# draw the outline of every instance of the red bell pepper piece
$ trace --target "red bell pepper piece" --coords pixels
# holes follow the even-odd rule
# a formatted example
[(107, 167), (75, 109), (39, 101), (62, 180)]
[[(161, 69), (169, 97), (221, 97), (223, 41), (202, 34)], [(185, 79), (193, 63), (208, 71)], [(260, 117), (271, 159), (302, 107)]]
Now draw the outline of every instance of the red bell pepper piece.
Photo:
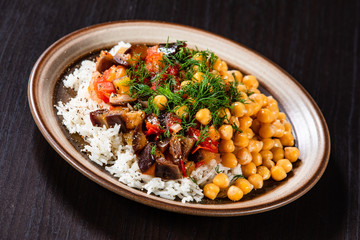
[(183, 177), (187, 177), (187, 174), (184, 162), (183, 160), (180, 160), (181, 168), (183, 175)]
[[(212, 139), (208, 137), (198, 144), (192, 152), (193, 155), (198, 149), (202, 149), (217, 153), (218, 151), (218, 147), (219, 143), (216, 141), (210, 140)], [(198, 141), (200, 136), (200, 130), (193, 128), (189, 128), (188, 133), (188, 134), (194, 138)]]

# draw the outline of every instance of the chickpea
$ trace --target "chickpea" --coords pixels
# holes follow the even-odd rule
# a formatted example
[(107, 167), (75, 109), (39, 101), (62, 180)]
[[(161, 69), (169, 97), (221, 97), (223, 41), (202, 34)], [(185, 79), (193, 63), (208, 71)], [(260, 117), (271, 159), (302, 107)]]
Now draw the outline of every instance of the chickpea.
[(193, 77), (195, 80), (195, 81), (200, 82), (203, 80), (204, 73), (200, 72), (198, 72), (194, 74)]
[(271, 177), (271, 173), (269, 169), (267, 167), (263, 166), (259, 166), (257, 169), (257, 174), (261, 175), (263, 178), (263, 180), (267, 180)]
[(222, 155), (221, 160), (222, 158), (222, 163), (225, 167), (232, 168), (236, 167), (238, 163), (237, 159), (235, 155), (236, 154), (230, 153), (226, 153)]
[(275, 147), (271, 149), (271, 151), (273, 154), (273, 159), (276, 163), (279, 160), (284, 158), (284, 150), (280, 147)]
[(226, 62), (225, 61), (221, 61), (220, 69), (219, 72), (222, 73), (226, 73), (228, 71), (228, 67)]
[(263, 166), (268, 167), (266, 168), (270, 169), (275, 166), (275, 165), (274, 161), (270, 160), (263, 160)]
[(292, 132), (292, 127), (290, 123), (288, 122), (286, 122), (284, 123), (285, 131), (290, 132)]
[(221, 153), (232, 152), (235, 150), (235, 146), (232, 140), (224, 140), (223, 138), (219, 144), (219, 150)]
[(262, 157), (263, 160), (272, 160), (273, 158), (273, 153), (269, 150), (262, 150), (260, 153)]
[(248, 129), (244, 129), (243, 132), (244, 133), (246, 134), (249, 139), (252, 139), (255, 135), (255, 134), (251, 128), (246, 128)]
[(220, 139), (220, 135), (219, 133), (214, 126), (215, 125), (211, 125), (209, 129), (209, 136), (211, 140), (216, 141)]
[(227, 72), (236, 78), (235, 79), (237, 83), (241, 83), (243, 78), (243, 76), (241, 72), (237, 70), (232, 70)]
[(262, 163), (262, 157), (260, 153), (258, 152), (253, 152), (251, 153), (252, 157), (252, 161), (256, 166), (260, 166)]
[(248, 147), (247, 147), (250, 152), (260, 152), (262, 148), (263, 144), (262, 142), (257, 140), (251, 139), (249, 141)]
[(255, 174), (257, 169), (255, 164), (252, 162), (249, 163), (245, 165), (242, 165), (241, 168), (243, 176), (248, 177), (251, 175)]
[(249, 88), (258, 88), (259, 84), (255, 76), (251, 75), (248, 75), (244, 76), (242, 81), (246, 87), (247, 86)]
[(222, 72), (221, 76), (224, 81), (225, 84), (229, 86), (233, 84), (235, 81), (234, 76), (230, 74), (229, 74), (228, 70), (227, 72)]
[(284, 147), (285, 151), (284, 155), (286, 159), (287, 159), (291, 162), (296, 162), (299, 157), (300, 153), (298, 148), (294, 147)]
[(240, 92), (246, 92), (247, 89), (245, 85), (241, 83), (241, 85), (240, 83), (237, 87), (237, 91)]
[(219, 114), (220, 118), (224, 118), (224, 122), (227, 123), (231, 116), (230, 110), (227, 108), (222, 108), (221, 110), (220, 108)]
[(191, 84), (191, 81), (187, 80), (186, 79), (185, 81), (181, 82), (181, 86), (180, 84), (181, 88), (183, 88), (189, 84)]
[(235, 181), (235, 185), (240, 188), (243, 192), (244, 195), (249, 194), (247, 193), (251, 192), (254, 187), (249, 181), (244, 178), (240, 178)]
[(259, 189), (263, 187), (263, 177), (261, 175), (257, 174), (254, 174), (248, 177), (248, 181), (254, 186), (254, 189)]
[(270, 97), (272, 96), (268, 97), (268, 103), (267, 107), (274, 113), (276, 113), (276, 119), (279, 113), (278, 104), (276, 100), (272, 97)]
[(282, 112), (279, 112), (278, 117), (279, 120), (286, 120), (286, 114)]
[(214, 69), (220, 72), (220, 71), (222, 68), (222, 62), (220, 58), (217, 58), (213, 66), (213, 70)]
[(228, 187), (230, 182), (230, 181), (227, 175), (223, 173), (220, 173), (216, 175), (213, 180), (213, 183), (220, 187), (222, 189), (224, 189)]
[(273, 120), (273, 116), (272, 112), (268, 109), (266, 108), (262, 108), (262, 110), (261, 108), (257, 114), (257, 118), (260, 122), (265, 123), (271, 123)]
[(262, 150), (271, 150), (274, 146), (275, 143), (273, 139), (269, 138), (266, 138), (261, 140), (263, 142), (263, 146)]
[(244, 115), (249, 116), (251, 116), (255, 114), (257, 106), (256, 106), (257, 104), (251, 101), (249, 103), (245, 104), (246, 114)]
[(237, 152), (236, 156), (238, 160), (238, 163), (242, 165), (245, 165), (251, 162), (252, 160), (252, 156), (248, 149), (247, 148), (243, 148), (238, 152)]
[(274, 140), (274, 147), (278, 147), (283, 148), (283, 144), (282, 146), (280, 139), (276, 139), (278, 138), (272, 140)]
[(273, 137), (273, 136), (275, 133), (275, 129), (273, 125), (268, 123), (263, 123), (265, 124), (262, 124), (259, 130), (259, 133), (260, 137), (265, 138), (269, 138)]
[(199, 62), (203, 61), (203, 55), (201, 53), (197, 53), (191, 58)]
[(236, 117), (241, 117), (245, 115), (246, 111), (245, 105), (243, 103), (239, 102), (234, 102), (231, 107), (231, 114)]
[(187, 106), (186, 105), (182, 105), (184, 106), (178, 107), (175, 111), (176, 115), (180, 117), (181, 118), (187, 118), (189, 114), (189, 110)]
[(276, 166), (272, 167), (270, 171), (271, 171), (271, 175), (274, 180), (276, 181), (280, 181), (286, 178), (287, 175), (284, 169), (280, 166)]
[(215, 70), (212, 70), (211, 73), (216, 76), (220, 76), (220, 75), (219, 71)]
[(227, 195), (230, 200), (234, 201), (238, 201), (243, 197), (243, 193), (241, 189), (236, 186), (233, 185), (232, 187), (231, 185), (227, 192)]
[(285, 131), (285, 127), (284, 126), (280, 121), (281, 120), (277, 120), (272, 123), (272, 124), (275, 128), (275, 132), (273, 136), (274, 137), (279, 138), (283, 136)]
[(240, 128), (240, 123), (237, 117), (233, 116), (231, 116), (229, 121), (231, 125), (235, 125), (236, 127)]
[(258, 89), (253, 89), (251, 90), (255, 93), (249, 96), (250, 99), (256, 102), (259, 108), (256, 112), (258, 112), (261, 108), (263, 105), (264, 101), (263, 94), (262, 95)]
[(289, 132), (285, 131), (283, 135), (280, 139), (281, 143), (283, 146), (287, 146), (290, 147), (294, 145), (294, 138), (292, 134), (290, 133), (292, 132)]
[(153, 100), (156, 105), (160, 110), (164, 110), (165, 109), (167, 105), (167, 101), (168, 101), (166, 97), (163, 95), (158, 95), (154, 97), (154, 100)]
[(241, 117), (239, 121), (240, 121), (240, 127), (243, 131), (244, 130), (248, 128), (250, 128), (251, 124), (252, 126), (252, 121), (253, 121), (251, 117), (247, 116), (243, 116), (245, 117)]
[(231, 140), (233, 136), (233, 127), (230, 125), (223, 125), (218, 129), (220, 130), (218, 130), (220, 134), (220, 138), (226, 140)]
[(206, 125), (210, 122), (212, 118), (211, 116), (211, 112), (206, 108), (202, 108), (204, 109), (201, 109), (197, 112), (195, 116), (196, 120), (200, 122), (202, 125)]
[(214, 200), (217, 196), (220, 190), (219, 186), (215, 185), (217, 184), (210, 183), (205, 185), (203, 191), (205, 196), (210, 199)]
[(234, 144), (239, 147), (243, 147), (243, 148), (248, 146), (249, 143), (249, 139), (246, 133), (237, 133), (239, 132), (235, 133), (234, 140)]
[(259, 130), (261, 126), (261, 122), (257, 119), (254, 119), (252, 122), (251, 128), (253, 131), (254, 132), (258, 134)]
[(280, 159), (282, 160), (278, 160), (276, 164), (276, 166), (278, 166), (282, 167), (285, 171), (287, 173), (291, 171), (293, 166), (292, 167), (292, 163), (287, 159)]

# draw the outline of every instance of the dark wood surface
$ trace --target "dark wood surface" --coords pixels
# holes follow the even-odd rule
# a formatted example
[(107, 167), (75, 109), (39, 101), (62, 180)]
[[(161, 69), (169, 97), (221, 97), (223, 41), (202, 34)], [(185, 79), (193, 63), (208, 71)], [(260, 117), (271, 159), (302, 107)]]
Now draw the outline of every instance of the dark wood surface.
[[(212, 1), (144, 1), (136, 0), (108, 1), (41, 1), (1, 0), (0, 5), (0, 147), (0, 239), (360, 239), (360, 96), (359, 57), (360, 1), (326, 1)], [(279, 65), (297, 79), (313, 97), (324, 114), (330, 131), (332, 148), (329, 164), (322, 178), (309, 193), (287, 206), (268, 212), (250, 216), (226, 218), (197, 217), (167, 212), (139, 204), (112, 193), (86, 178), (64, 161), (47, 143), (34, 123), (27, 103), (27, 85), (30, 72), (35, 62), (42, 52), (56, 40), (75, 30), (98, 23), (127, 19), (141, 19), (167, 21), (193, 26), (216, 33), (243, 44), (259, 52)]]

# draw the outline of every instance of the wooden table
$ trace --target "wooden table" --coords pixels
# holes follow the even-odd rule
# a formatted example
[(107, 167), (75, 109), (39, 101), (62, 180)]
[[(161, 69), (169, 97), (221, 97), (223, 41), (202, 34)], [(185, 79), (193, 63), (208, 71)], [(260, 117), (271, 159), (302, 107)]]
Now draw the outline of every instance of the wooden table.
[[(1, 123), (0, 146), (0, 239), (173, 239), (360, 239), (360, 93), (359, 60), (360, 1), (231, 1), (141, 1), (133, 0), (111, 1), (41, 1), (1, 0), (0, 5), (0, 109)], [(199, 217), (177, 214), (156, 209), (128, 200), (105, 189), (83, 176), (63, 160), (47, 143), (33, 121), (27, 101), (27, 88), (28, 78), (33, 65), (42, 52), (57, 39), (77, 29), (102, 22), (127, 19), (139, 19), (168, 21), (193, 26), (219, 34), (254, 49), (279, 65), (297, 79), (317, 102), (327, 121), (331, 137), (332, 148), (329, 164), (322, 178), (310, 192), (287, 206), (268, 212), (251, 216), (224, 218)]]

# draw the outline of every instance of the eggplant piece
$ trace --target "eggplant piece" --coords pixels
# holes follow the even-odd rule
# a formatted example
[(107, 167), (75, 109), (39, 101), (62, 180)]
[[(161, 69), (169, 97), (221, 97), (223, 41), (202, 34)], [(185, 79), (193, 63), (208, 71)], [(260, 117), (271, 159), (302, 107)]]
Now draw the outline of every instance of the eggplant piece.
[(132, 142), (132, 147), (133, 145), (134, 152), (137, 152), (141, 150), (148, 145), (148, 141), (145, 134), (143, 132), (141, 128), (141, 125), (139, 125), (134, 131)]
[(105, 109), (101, 109), (91, 112), (90, 113), (90, 119), (91, 121), (93, 126), (101, 127), (102, 126), (106, 126), (107, 128), (109, 127), (106, 119), (107, 114), (108, 116), (109, 110)]
[(123, 120), (123, 113), (127, 111), (125, 110), (113, 110), (109, 111), (108, 109), (100, 109), (89, 113), (91, 114), (90, 115), (90, 119), (94, 127), (95, 126), (99, 126), (97, 127), (106, 126), (106, 128), (107, 128), (115, 126), (115, 124), (119, 124), (120, 126), (120, 131), (125, 133), (126, 129), (125, 127), (126, 125)]
[(105, 119), (107, 123), (107, 127), (112, 127), (116, 125), (114, 124), (119, 124), (120, 126), (120, 130), (121, 132), (125, 132), (126, 130), (124, 122), (122, 118), (122, 116), (123, 110), (111, 110), (113, 111), (109, 111), (109, 112), (105, 117)]
[(186, 47), (186, 43), (184, 42), (180, 42), (181, 41), (177, 42), (164, 44), (159, 44), (159, 48), (158, 48), (160, 52), (162, 52), (166, 55), (173, 55), (177, 53), (182, 47)]
[(220, 156), (220, 154), (218, 153), (211, 152), (207, 150), (202, 149), (198, 149), (194, 154), (190, 154), (189, 157), (189, 161), (193, 161), (196, 163), (202, 161), (209, 162), (213, 159), (215, 159), (218, 163), (221, 161)]
[(116, 53), (113, 58), (116, 63), (125, 67), (129, 67), (130, 66), (129, 61), (131, 59), (131, 55), (129, 54), (120, 53)]
[(181, 147), (182, 155), (184, 160), (187, 159), (196, 141), (194, 138), (187, 137), (183, 137), (185, 138), (181, 139)]
[(132, 98), (132, 97), (126, 94), (118, 94), (112, 93), (109, 98), (109, 103), (114, 106), (124, 106), (128, 103), (136, 101), (136, 98)]
[(145, 117), (145, 113), (142, 111), (130, 111), (132, 112), (127, 111), (123, 111), (122, 116), (122, 118), (125, 123), (125, 125), (128, 130), (132, 130), (143, 123)]
[(170, 161), (163, 157), (158, 157), (160, 158), (156, 158), (155, 172), (155, 176), (164, 179), (169, 180), (173, 180), (178, 179), (182, 177), (180, 170), (178, 166), (174, 164)]
[(172, 156), (174, 159), (178, 160), (182, 158), (181, 144), (179, 138), (175, 136), (172, 136), (169, 142), (170, 146), (169, 147), (169, 152)]
[(160, 152), (164, 153), (168, 148), (170, 144), (169, 145), (170, 141), (170, 138), (165, 138), (164, 140), (158, 141), (157, 142), (157, 146)]
[(138, 45), (133, 45), (124, 52), (124, 54), (130, 54), (132, 57), (139, 56), (141, 60), (144, 60), (146, 58), (147, 52), (148, 47), (144, 44), (136, 44)]
[(113, 57), (110, 53), (106, 52), (102, 51), (104, 52), (101, 52), (100, 56), (97, 61), (96, 64), (96, 71), (102, 73), (108, 69), (112, 66), (114, 65), (118, 65), (116, 61), (115, 61)]
[(151, 152), (154, 145), (154, 143), (149, 143), (138, 155), (138, 163), (139, 169), (143, 172), (147, 171), (155, 162), (155, 157)]

